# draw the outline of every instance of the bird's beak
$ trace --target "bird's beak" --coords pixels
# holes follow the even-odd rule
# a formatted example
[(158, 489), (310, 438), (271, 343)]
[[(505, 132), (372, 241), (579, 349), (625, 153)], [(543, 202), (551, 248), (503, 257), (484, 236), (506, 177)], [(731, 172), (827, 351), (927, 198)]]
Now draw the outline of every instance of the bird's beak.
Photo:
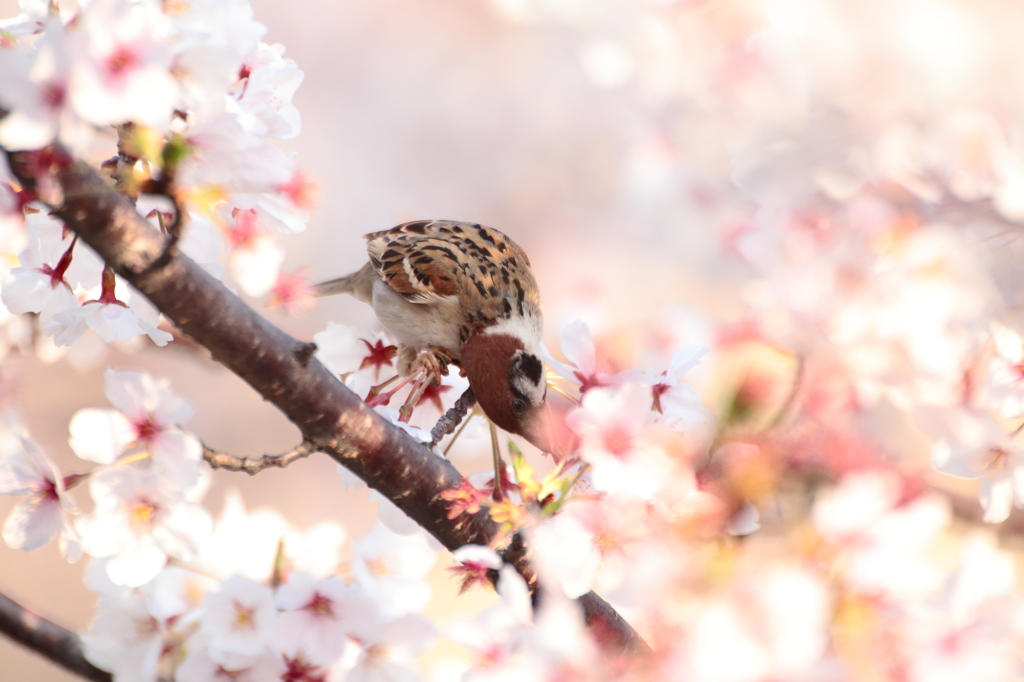
[(535, 410), (526, 424), (523, 434), (528, 441), (543, 452), (550, 454), (558, 461), (572, 454), (578, 448), (578, 436), (568, 428), (565, 422), (566, 409), (559, 403), (554, 403), (549, 400), (542, 406)]

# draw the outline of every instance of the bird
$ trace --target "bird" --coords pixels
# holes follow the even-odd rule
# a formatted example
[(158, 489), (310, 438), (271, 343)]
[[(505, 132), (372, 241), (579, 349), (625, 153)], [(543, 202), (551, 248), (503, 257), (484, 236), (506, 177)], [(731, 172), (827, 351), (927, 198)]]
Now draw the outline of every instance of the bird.
[(543, 328), (540, 294), (526, 253), (501, 231), (475, 223), (445, 220), (416, 220), (385, 230), (366, 234), (368, 263), (352, 274), (313, 285), (316, 297), (344, 293), (370, 305), (379, 321), (398, 341), (397, 371), (402, 378), (422, 374), (422, 380), (436, 385), (451, 365), (459, 366), (484, 413), (495, 425), (512, 434), (519, 434), (541, 449), (546, 449), (545, 411), (547, 382), (541, 351)]

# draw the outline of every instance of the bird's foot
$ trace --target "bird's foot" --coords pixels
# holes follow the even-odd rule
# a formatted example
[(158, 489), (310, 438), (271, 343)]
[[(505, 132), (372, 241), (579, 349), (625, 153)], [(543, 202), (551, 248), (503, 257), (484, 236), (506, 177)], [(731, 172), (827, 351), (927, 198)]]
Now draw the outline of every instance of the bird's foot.
[(396, 381), (400, 377), (396, 375), (376, 386), (371, 387), (365, 399), (366, 404), (372, 407), (383, 405), (387, 405), (391, 398), (401, 389), (414, 379), (414, 375), (405, 377), (390, 391), (382, 392), (384, 388)]
[(454, 355), (447, 349), (437, 346), (432, 346), (421, 354), (420, 354), (412, 364), (413, 373), (410, 377), (417, 377), (416, 382), (407, 400), (400, 410), (400, 421), (408, 423), (411, 418), (413, 411), (418, 404), (426, 389), (430, 386), (439, 386), (441, 382), (441, 376), (448, 376), (448, 364), (455, 360)]
[(441, 382), (441, 377), (449, 375), (448, 365), (455, 360), (453, 353), (444, 347), (432, 346), (416, 357), (411, 364), (410, 370), (414, 373), (420, 370), (424, 370), (424, 377), (429, 385), (438, 386)]

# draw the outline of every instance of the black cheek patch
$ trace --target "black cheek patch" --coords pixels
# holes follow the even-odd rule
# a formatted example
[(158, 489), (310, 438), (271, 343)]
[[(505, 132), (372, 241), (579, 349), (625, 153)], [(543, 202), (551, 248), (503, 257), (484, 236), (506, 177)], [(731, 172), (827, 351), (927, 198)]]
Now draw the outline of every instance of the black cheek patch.
[(543, 374), (543, 365), (541, 361), (537, 356), (530, 354), (523, 354), (517, 359), (516, 366), (518, 373), (530, 380), (534, 385), (540, 385)]

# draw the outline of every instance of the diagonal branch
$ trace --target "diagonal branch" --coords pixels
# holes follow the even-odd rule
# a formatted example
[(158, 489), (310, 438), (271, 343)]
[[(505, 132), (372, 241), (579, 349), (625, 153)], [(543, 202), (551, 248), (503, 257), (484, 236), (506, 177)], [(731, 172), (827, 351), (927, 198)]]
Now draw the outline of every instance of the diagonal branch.
[(44, 656), (68, 671), (95, 682), (111, 682), (112, 678), (111, 674), (96, 667), (84, 658), (78, 635), (32, 612), (4, 595), (0, 593), (0, 632), (22, 645)]
[[(485, 511), (447, 519), (448, 506), (439, 493), (459, 486), (462, 476), (449, 462), (420, 444), (372, 410), (309, 352), (310, 346), (295, 339), (259, 315), (212, 275), (186, 256), (175, 252), (163, 259), (165, 243), (162, 235), (138, 214), (131, 202), (111, 187), (87, 164), (78, 160), (54, 165), (44, 178), (34, 177), (33, 151), (8, 154), (12, 170), (24, 187), (33, 188), (39, 179), (60, 190), (51, 194), (50, 209), (118, 273), (152, 302), (177, 327), (211, 352), (212, 357), (250, 384), (265, 399), (275, 405), (299, 428), (304, 440), (338, 461), (391, 501), (451, 551), (467, 544), (494, 545), (501, 531)], [(592, 592), (580, 598), (588, 623), (608, 643), (627, 650), (647, 650), (647, 646), (614, 609)], [(532, 586), (535, 580), (524, 550), (506, 552), (506, 557)]]

